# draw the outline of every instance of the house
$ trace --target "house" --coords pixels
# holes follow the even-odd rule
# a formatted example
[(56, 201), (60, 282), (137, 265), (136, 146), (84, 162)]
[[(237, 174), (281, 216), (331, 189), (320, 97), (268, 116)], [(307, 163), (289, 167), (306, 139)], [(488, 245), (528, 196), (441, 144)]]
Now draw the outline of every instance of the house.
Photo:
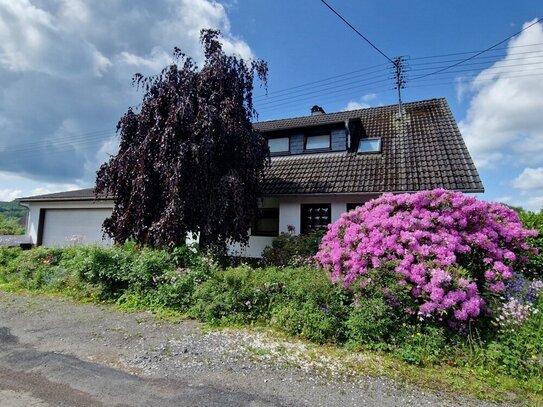
[[(484, 191), (480, 178), (445, 99), (433, 99), (404, 104), (401, 116), (396, 105), (377, 107), (326, 114), (321, 107), (315, 106), (309, 116), (254, 123), (255, 128), (268, 139), (272, 163), (267, 171), (260, 215), (251, 234), (248, 248), (231, 247), (231, 253), (257, 258), (280, 232), (286, 232), (290, 224), (299, 232), (325, 227), (346, 211), (386, 192), (400, 193), (439, 188), (475, 193)], [(113, 197), (106, 196), (95, 199), (92, 189), (80, 190), (22, 198), (19, 202), (29, 208), (28, 233), (34, 245), (56, 246), (77, 243), (110, 243), (102, 239), (101, 224), (113, 209)]]

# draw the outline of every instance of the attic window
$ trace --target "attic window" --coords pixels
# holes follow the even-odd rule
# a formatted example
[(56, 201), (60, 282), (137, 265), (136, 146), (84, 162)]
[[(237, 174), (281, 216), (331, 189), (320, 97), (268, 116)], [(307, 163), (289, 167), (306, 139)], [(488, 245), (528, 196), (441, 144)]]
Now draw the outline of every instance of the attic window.
[(289, 137), (282, 137), (280, 138), (276, 138), (268, 139), (268, 144), (270, 152), (271, 153), (285, 153), (289, 152)]
[(330, 134), (322, 134), (320, 135), (312, 135), (306, 137), (305, 150), (330, 149), (331, 145), (330, 138)]
[(381, 139), (379, 138), (364, 138), (360, 140), (360, 141), (358, 149), (358, 153), (377, 153), (381, 152)]

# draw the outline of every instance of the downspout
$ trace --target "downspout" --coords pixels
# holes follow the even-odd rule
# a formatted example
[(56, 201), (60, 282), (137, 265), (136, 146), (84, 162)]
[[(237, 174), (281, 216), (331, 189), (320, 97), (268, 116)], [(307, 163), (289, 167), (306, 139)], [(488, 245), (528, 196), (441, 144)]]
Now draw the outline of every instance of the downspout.
[[(23, 207), (27, 209), (26, 222), (25, 231), (25, 235), (28, 235), (30, 239), (29, 231), (30, 225), (30, 223), (29, 225), (30, 219), (30, 208), (28, 204), (25, 204), (19, 201), (17, 201), (18, 205)], [(30, 240), (30, 243), (25, 243), (20, 246), (24, 249), (31, 248), (30, 244), (36, 244)]]

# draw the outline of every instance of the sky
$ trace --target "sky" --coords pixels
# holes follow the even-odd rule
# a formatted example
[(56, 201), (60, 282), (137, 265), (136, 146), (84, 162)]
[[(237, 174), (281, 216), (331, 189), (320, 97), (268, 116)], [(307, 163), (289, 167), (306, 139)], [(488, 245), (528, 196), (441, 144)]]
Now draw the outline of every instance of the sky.
[[(171, 63), (175, 45), (201, 65), (204, 58), (198, 41), (201, 28), (221, 29), (225, 52), (248, 59), (261, 58), (269, 64), (268, 93), (257, 82), (254, 101), (260, 120), (304, 116), (315, 103), (329, 112), (398, 103), (389, 58), (403, 57), (406, 83), (401, 95), (404, 102), (446, 97), (487, 190), (480, 198), (536, 210), (543, 208), (543, 22), (527, 27), (543, 16), (540, 2), (531, 0), (432, 1), (412, 0), (367, 1), (330, 0), (326, 1), (381, 51), (382, 55), (348, 27), (319, 0), (278, 1), (250, 0), (85, 0), (0, 0), (0, 200), (93, 186), (97, 168), (117, 151), (116, 123), (129, 106), (138, 106), (143, 96), (131, 84), (133, 74), (153, 75)], [(437, 72), (471, 57), (468, 62)], [(494, 48), (480, 55), (476, 54), (503, 41)]]

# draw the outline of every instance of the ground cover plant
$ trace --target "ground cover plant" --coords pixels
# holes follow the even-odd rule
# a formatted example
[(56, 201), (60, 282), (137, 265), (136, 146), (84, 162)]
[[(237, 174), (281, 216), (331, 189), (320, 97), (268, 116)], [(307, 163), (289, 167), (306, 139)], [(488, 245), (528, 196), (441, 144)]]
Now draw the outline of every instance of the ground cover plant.
[[(304, 259), (295, 266), (283, 261), (283, 254), (304, 248), (306, 241), (285, 236), (273, 249), (281, 261), (278, 266), (251, 267), (247, 265), (227, 266), (194, 247), (159, 249), (142, 248), (130, 243), (112, 248), (88, 246), (59, 249), (37, 248), (28, 251), (0, 248), (0, 283), (2, 287), (59, 292), (78, 299), (114, 302), (126, 309), (149, 309), (158, 312), (172, 312), (199, 319), (213, 326), (255, 325), (272, 327), (283, 333), (353, 351), (385, 356), (390, 363), (412, 376), (417, 365), (421, 372), (438, 372), (441, 365), (450, 383), (463, 376), (485, 384), (485, 395), (520, 393), (536, 404), (543, 402), (543, 284), (537, 266), (540, 254), (531, 249), (540, 242), (531, 229), (541, 228), (537, 219), (523, 228), (518, 216), (509, 209), (445, 191), (432, 191), (423, 196), (384, 197), (345, 215), (327, 231), (317, 255), (320, 268)], [(367, 260), (364, 267), (353, 268), (353, 259)], [(377, 216), (366, 213), (376, 210)]]
[(0, 213), (0, 235), (21, 235), (25, 233), (25, 229), (21, 224), (18, 218), (14, 217), (8, 217)]

